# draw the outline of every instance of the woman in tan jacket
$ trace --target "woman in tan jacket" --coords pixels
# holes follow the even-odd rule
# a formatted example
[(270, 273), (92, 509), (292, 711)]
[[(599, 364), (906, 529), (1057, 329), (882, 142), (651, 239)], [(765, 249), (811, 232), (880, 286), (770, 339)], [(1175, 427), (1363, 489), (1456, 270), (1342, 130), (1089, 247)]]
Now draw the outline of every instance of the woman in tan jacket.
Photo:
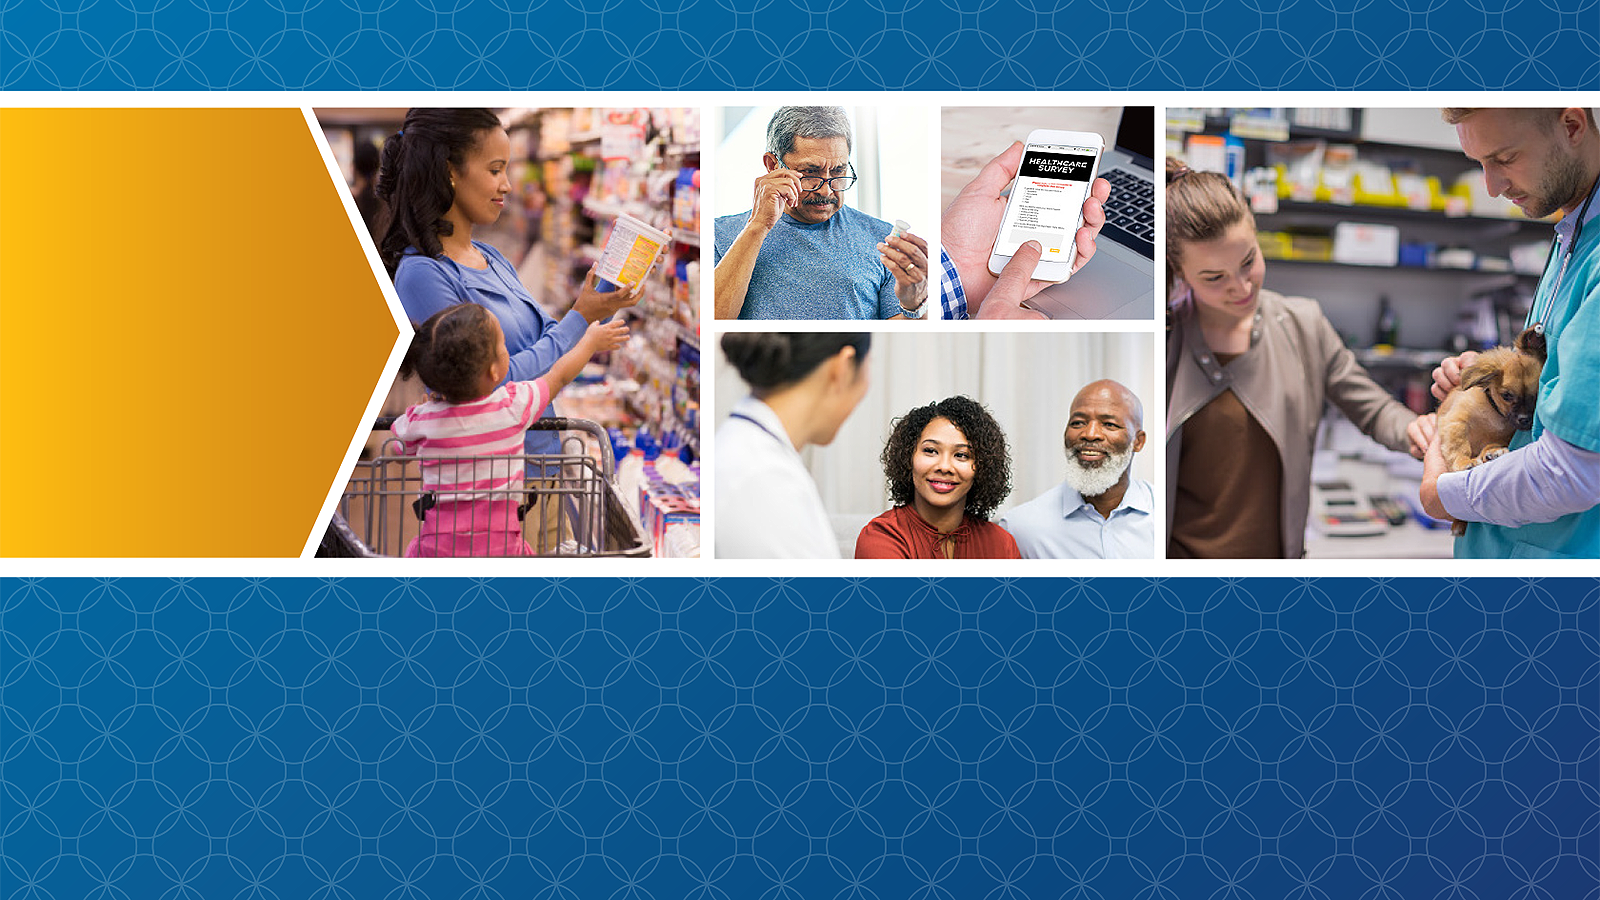
[(1169, 558), (1297, 558), (1303, 555), (1314, 445), (1325, 402), (1331, 402), (1368, 436), (1391, 449), (1422, 453), (1408, 431), (1421, 435), (1416, 415), (1368, 377), (1313, 299), (1286, 297), (1262, 288), (1265, 269), (1251, 212), (1225, 175), (1194, 171), (1169, 159), (1167, 195), (1167, 266), (1174, 287), (1167, 348), (1167, 473)]

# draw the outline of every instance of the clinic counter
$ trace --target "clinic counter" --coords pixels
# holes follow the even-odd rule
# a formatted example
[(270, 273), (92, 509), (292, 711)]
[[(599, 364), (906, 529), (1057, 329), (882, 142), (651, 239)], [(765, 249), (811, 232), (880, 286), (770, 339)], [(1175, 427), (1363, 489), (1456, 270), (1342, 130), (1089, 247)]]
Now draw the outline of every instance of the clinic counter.
[[(1397, 526), (1389, 526), (1384, 533), (1360, 537), (1330, 536), (1320, 531), (1315, 524), (1317, 505), (1313, 502), (1312, 522), (1307, 527), (1306, 557), (1327, 559), (1448, 558), (1452, 556), (1453, 538), (1448, 527), (1430, 528), (1419, 523), (1408, 507), (1406, 521)], [(1347, 482), (1355, 493), (1363, 497), (1380, 494), (1415, 500), (1421, 480), (1391, 473), (1390, 465), (1365, 459), (1338, 459), (1333, 472), (1320, 471), (1315, 481), (1336, 480)]]

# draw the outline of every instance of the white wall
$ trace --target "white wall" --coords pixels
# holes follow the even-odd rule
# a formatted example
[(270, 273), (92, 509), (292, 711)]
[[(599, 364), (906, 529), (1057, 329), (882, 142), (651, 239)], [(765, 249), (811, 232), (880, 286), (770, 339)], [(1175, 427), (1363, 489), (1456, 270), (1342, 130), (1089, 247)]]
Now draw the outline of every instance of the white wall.
[[(1454, 127), (1444, 122), (1438, 108), (1369, 108), (1362, 111), (1362, 137), (1367, 140), (1426, 147), (1450, 151), (1460, 151)], [(1464, 170), (1473, 165), (1463, 156), (1462, 161)]]

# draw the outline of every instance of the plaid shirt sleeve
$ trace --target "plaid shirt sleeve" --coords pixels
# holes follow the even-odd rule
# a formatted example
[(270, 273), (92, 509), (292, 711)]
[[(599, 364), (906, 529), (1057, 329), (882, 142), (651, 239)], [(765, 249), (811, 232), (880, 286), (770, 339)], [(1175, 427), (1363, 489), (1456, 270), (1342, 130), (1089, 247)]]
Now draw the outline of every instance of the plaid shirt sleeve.
[(949, 257), (941, 247), (941, 270), (940, 298), (943, 318), (949, 320), (965, 320), (969, 318), (965, 294), (961, 284), (959, 274)]

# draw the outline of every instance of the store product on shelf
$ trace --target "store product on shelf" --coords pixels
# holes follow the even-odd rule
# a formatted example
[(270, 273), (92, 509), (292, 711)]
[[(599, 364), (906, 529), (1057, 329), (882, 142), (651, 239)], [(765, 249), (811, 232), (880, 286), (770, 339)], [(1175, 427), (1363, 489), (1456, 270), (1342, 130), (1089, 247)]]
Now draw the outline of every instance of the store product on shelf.
[(698, 558), (700, 554), (700, 531), (698, 524), (682, 523), (673, 523), (668, 529), (662, 555), (673, 558)]
[(698, 473), (682, 460), (682, 440), (675, 434), (668, 434), (665, 439), (665, 448), (654, 461), (655, 469), (668, 484), (678, 485), (699, 484)]
[(634, 438), (630, 443), (628, 452), (617, 459), (616, 479), (619, 496), (637, 512), (637, 501), (644, 478), (644, 472), (647, 448), (654, 443), (648, 430), (641, 428), (635, 434)]
[(700, 505), (700, 474), (697, 464), (686, 464), (680, 459), (678, 438), (670, 433), (664, 438), (666, 448), (646, 429), (640, 429), (627, 453), (617, 465), (617, 494), (639, 519), (643, 533), (650, 538), (655, 555), (697, 554), (699, 545)]
[(1343, 264), (1393, 267), (1398, 264), (1399, 248), (1399, 230), (1396, 226), (1361, 222), (1338, 222), (1334, 227), (1332, 259)]
[(1399, 317), (1387, 295), (1382, 295), (1380, 299), (1380, 308), (1372, 342), (1374, 346), (1393, 348), (1400, 346), (1399, 335)]
[(648, 110), (636, 109), (608, 109), (603, 112), (603, 121), (600, 126), (601, 156), (607, 163), (618, 162), (631, 163), (645, 157), (646, 127), (650, 117)]
[(597, 276), (613, 285), (630, 286), (637, 284), (646, 274), (659, 256), (669, 240), (669, 234), (630, 215), (624, 214), (617, 217), (596, 264)]
[(698, 168), (680, 168), (675, 184), (673, 208), (673, 223), (677, 228), (699, 230), (699, 199), (700, 173)]
[(676, 446), (671, 446), (672, 436), (668, 435), (669, 448), (665, 449), (652, 443), (645, 451), (640, 481), (639, 503), (643, 533), (649, 536), (657, 555), (666, 555), (670, 543), (675, 546), (683, 545), (691, 538), (697, 553), (700, 516), (699, 475), (696, 467), (686, 466), (679, 460)]
[(675, 267), (673, 287), (673, 317), (689, 331), (698, 334), (699, 328), (699, 260), (679, 260)]

